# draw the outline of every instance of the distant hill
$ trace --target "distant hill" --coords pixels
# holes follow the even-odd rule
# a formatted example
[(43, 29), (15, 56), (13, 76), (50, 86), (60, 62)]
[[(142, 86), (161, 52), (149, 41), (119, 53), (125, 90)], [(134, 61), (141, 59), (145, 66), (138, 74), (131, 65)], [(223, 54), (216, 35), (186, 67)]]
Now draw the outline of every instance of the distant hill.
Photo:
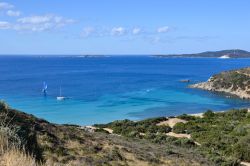
[(158, 57), (196, 57), (213, 58), (225, 57), (232, 58), (250, 58), (250, 52), (243, 50), (237, 49), (233, 49), (231, 50), (214, 51), (209, 51), (200, 53), (192, 54), (177, 54), (161, 55), (155, 55)]

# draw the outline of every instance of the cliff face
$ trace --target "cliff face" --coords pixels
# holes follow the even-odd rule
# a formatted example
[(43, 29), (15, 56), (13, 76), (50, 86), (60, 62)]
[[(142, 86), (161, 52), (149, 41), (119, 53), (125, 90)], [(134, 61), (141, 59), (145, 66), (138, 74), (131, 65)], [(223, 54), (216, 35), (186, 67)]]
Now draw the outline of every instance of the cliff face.
[(197, 88), (211, 91), (228, 93), (229, 94), (235, 95), (243, 99), (250, 99), (250, 67), (246, 68), (245, 68), (237, 70), (228, 71), (217, 74), (209, 78), (208, 81), (191, 85), (189, 86), (192, 88)]

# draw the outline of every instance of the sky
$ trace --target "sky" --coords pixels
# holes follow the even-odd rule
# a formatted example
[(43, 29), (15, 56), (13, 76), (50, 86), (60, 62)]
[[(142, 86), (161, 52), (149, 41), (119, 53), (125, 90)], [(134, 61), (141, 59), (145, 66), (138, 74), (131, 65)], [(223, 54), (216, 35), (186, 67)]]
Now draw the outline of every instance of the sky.
[(123, 0), (37, 0), (9, 0), (0, 1), (0, 54), (4, 55), (11, 54), (39, 55), (43, 54), (60, 55), (83, 55), (81, 54), (120, 55), (168, 54), (191, 53), (229, 49), (242, 49), (250, 51), (250, 0)]

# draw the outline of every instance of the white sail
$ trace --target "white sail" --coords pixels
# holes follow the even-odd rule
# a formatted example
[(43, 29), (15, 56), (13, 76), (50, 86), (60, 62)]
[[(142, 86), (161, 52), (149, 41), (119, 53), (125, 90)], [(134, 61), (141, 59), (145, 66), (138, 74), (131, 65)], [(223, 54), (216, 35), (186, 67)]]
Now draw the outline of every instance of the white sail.
[(45, 81), (44, 84), (44, 88), (42, 89), (47, 90), (48, 87)]
[(47, 89), (48, 87), (46, 83), (47, 82), (43, 82), (43, 87), (42, 91), (45, 95), (47, 93)]

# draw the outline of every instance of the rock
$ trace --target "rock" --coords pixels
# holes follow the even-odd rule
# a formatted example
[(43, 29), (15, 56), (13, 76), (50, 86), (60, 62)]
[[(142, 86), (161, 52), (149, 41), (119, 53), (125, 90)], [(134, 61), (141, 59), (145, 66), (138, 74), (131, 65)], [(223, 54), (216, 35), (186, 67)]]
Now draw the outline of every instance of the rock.
[(191, 82), (190, 81), (189, 79), (183, 79), (181, 80), (180, 81), (180, 82), (187, 83)]
[(237, 70), (228, 71), (217, 74), (209, 78), (208, 81), (195, 84), (188, 86), (191, 88), (196, 88), (211, 91), (218, 92), (222, 92), (237, 96), (243, 99), (250, 99), (250, 67), (246, 68), (245, 68)]

